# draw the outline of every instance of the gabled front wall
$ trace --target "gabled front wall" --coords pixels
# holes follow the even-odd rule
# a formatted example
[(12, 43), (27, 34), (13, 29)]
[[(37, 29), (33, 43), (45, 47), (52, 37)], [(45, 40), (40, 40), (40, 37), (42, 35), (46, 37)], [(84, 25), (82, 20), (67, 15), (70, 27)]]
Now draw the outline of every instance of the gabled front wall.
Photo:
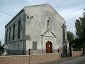
[[(53, 49), (56, 49), (60, 47), (63, 47), (63, 28), (62, 27), (64, 23), (65, 25), (65, 22), (63, 18), (57, 13), (48, 5), (42, 5), (40, 6), (26, 7), (25, 6), (26, 20), (26, 29), (25, 33), (26, 37), (26, 50), (33, 49), (32, 45), (33, 41), (36, 41), (37, 43), (37, 50), (41, 50), (41, 54), (43, 49), (44, 50), (46, 49), (46, 44), (45, 46), (46, 42), (47, 39), (53, 43)], [(49, 23), (49, 28), (53, 33), (56, 37), (56, 38), (52, 39), (54, 38), (49, 37), (49, 38), (42, 36), (43, 33), (47, 31), (48, 27), (47, 29), (47, 21), (50, 17), (51, 21)], [(46, 53), (45, 52), (45, 51), (42, 52)], [(43, 43), (43, 47), (42, 45)], [(50, 39), (52, 40), (49, 40)], [(28, 51), (27, 52), (28, 54)]]

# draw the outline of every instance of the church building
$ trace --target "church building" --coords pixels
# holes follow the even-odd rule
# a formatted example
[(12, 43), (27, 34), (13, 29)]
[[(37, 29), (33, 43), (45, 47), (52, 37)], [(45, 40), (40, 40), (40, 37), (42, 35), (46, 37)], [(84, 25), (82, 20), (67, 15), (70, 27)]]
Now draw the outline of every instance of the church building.
[(52, 8), (49, 4), (40, 4), (42, 5), (27, 6), (22, 9), (5, 27), (5, 41), (4, 45), (7, 46), (6, 50), (9, 55), (15, 54), (14, 55), (20, 54), (23, 55), (28, 55), (29, 53), (29, 49), (32, 49), (33, 50), (33, 54), (37, 54), (52, 53), (57, 53), (57, 49), (59, 49), (59, 47), (63, 48), (65, 46), (69, 47), (69, 44), (67, 38), (67, 32), (65, 24), (65, 20)]

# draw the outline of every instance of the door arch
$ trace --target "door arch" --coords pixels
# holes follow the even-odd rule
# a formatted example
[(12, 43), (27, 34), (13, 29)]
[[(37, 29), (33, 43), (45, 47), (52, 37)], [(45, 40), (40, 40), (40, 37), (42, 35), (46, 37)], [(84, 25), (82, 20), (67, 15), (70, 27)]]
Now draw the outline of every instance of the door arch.
[(46, 53), (52, 53), (52, 43), (49, 41), (47, 41), (46, 44)]

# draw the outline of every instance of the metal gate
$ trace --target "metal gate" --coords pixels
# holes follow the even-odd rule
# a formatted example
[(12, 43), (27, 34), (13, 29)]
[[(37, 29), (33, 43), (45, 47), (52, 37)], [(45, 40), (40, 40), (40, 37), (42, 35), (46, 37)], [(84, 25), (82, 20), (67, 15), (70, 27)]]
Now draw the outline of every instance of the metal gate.
[(72, 56), (72, 53), (71, 48), (63, 47), (61, 50), (61, 57), (68, 57)]

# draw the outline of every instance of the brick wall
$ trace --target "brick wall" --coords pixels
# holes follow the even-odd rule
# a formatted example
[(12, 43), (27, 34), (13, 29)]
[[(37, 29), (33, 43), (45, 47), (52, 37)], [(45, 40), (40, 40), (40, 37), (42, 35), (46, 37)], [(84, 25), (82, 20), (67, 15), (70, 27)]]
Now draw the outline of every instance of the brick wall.
[(50, 54), (37, 55), (30, 56), (31, 58), (31, 62), (41, 63), (46, 62), (57, 60), (59, 59), (59, 54), (57, 54), (51, 53), (53, 54), (48, 53)]
[(83, 48), (81, 48), (81, 51), (73, 51), (73, 47), (72, 50), (72, 56), (79, 56), (83, 54)]
[(15, 56), (0, 56), (0, 64), (29, 64), (30, 61), (30, 64), (42, 63), (52, 61), (57, 60), (61, 57), (59, 57), (59, 53), (47, 53), (49, 54), (36, 55), (29, 55), (31, 56), (27, 55), (23, 55), (17, 56), (19, 55)]
[(41, 63), (48, 62), (60, 59), (61, 57), (61, 48), (59, 48), (59, 53), (49, 53), (38, 55), (33, 55), (33, 50), (31, 49), (29, 50), (30, 54), (31, 55), (21, 55), (7, 56), (0, 56), (0, 64), (35, 64), (39, 63), (37, 64)]
[(0, 64), (22, 64), (30, 62), (29, 61), (29, 56), (1, 56), (0, 59)]

